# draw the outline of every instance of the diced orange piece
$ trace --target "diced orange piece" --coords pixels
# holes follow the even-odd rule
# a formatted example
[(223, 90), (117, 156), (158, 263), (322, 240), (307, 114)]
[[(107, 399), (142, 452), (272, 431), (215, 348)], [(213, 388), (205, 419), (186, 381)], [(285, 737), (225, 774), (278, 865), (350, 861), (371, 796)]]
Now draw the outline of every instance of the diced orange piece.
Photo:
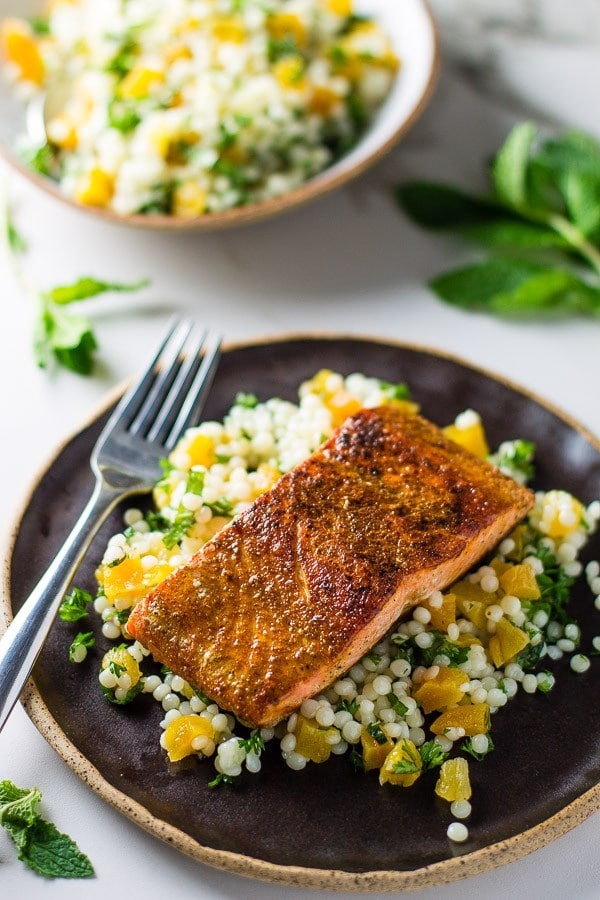
[(213, 36), (217, 41), (235, 43), (243, 43), (246, 36), (246, 30), (243, 22), (240, 18), (233, 16), (223, 16), (216, 20), (212, 26), (212, 32)]
[(362, 405), (358, 400), (349, 393), (343, 389), (338, 391), (327, 401), (327, 405), (331, 412), (334, 428), (342, 424), (347, 418), (360, 410)]
[[(208, 199), (206, 191), (192, 179), (176, 186), (173, 195), (173, 214), (181, 218), (192, 219), (206, 212)], [(194, 465), (211, 465), (216, 459), (213, 448), (211, 458), (211, 450), (207, 447), (206, 451), (198, 450), (197, 455), (201, 461), (192, 463)], [(213, 460), (209, 463), (202, 461), (207, 458)], [(205, 435), (198, 435), (198, 438), (205, 438)]]
[(176, 762), (197, 752), (192, 744), (197, 737), (207, 737), (211, 742), (214, 738), (214, 730), (210, 721), (206, 718), (193, 714), (179, 716), (170, 722), (165, 729), (163, 743), (171, 762)]
[(469, 768), (468, 761), (460, 756), (446, 761), (441, 765), (439, 778), (435, 788), (435, 793), (442, 798), (450, 802), (461, 801), (468, 800), (471, 796), (471, 788), (469, 776)]
[(123, 561), (115, 565), (103, 565), (101, 572), (101, 579), (106, 597), (112, 604), (116, 598), (129, 599), (133, 603), (142, 598), (148, 591), (143, 579), (144, 574), (141, 562), (138, 557), (132, 558), (126, 556)]
[(337, 730), (330, 728), (323, 728), (314, 720), (299, 714), (294, 731), (296, 738), (295, 751), (315, 763), (321, 763), (327, 761), (331, 753), (332, 745), (328, 739)]
[(510, 568), (512, 567), (512, 563), (502, 560), (498, 558), (494, 558), (490, 563), (490, 565), (494, 570), (497, 576), (499, 577)]
[(443, 430), (446, 436), (478, 457), (485, 458), (489, 455), (490, 451), (483, 426), (481, 422), (476, 422), (462, 429), (455, 424), (447, 425)]
[(345, 18), (351, 16), (353, 9), (352, 0), (326, 0), (326, 6), (328, 11), (335, 15)]
[(448, 728), (463, 728), (466, 736), (471, 736), (488, 733), (490, 726), (490, 712), (488, 704), (483, 703), (460, 705), (444, 712), (434, 720), (430, 727), (432, 732), (437, 735), (443, 735)]
[(487, 619), (485, 613), (488, 606), (496, 602), (498, 596), (497, 592), (485, 592), (478, 583), (471, 582), (467, 579), (458, 582), (452, 586), (452, 591), (456, 596), (457, 607), (464, 617), (468, 619), (480, 630), (485, 630), (487, 627)]
[(475, 644), (481, 645), (482, 641), (475, 635), (467, 632), (462, 632), (457, 638), (453, 640), (453, 643), (460, 647), (469, 647)]
[(456, 596), (451, 592), (443, 595), (442, 605), (439, 607), (435, 607), (428, 604), (428, 609), (431, 615), (430, 624), (433, 629), (446, 632), (449, 625), (455, 622), (456, 618)]
[(540, 598), (541, 594), (534, 571), (527, 563), (524, 564), (512, 566), (501, 575), (499, 580), (502, 587), (507, 594), (513, 595), (522, 600), (536, 600)]
[[(380, 770), (379, 780), (381, 784), (388, 783), (405, 787), (411, 786), (419, 778), (422, 768), (422, 758), (416, 746), (412, 741), (406, 739), (398, 742), (388, 754)], [(407, 771), (402, 771), (403, 766)]]
[(101, 207), (106, 206), (111, 199), (114, 191), (114, 181), (113, 177), (100, 168), (97, 167), (92, 169), (87, 173), (82, 176), (77, 186), (76, 197), (80, 202), (90, 206)]
[(144, 585), (148, 590), (156, 586), (160, 583), (173, 571), (173, 567), (168, 562), (159, 562), (144, 573), (143, 577)]
[(267, 20), (267, 28), (271, 36), (277, 40), (283, 40), (290, 37), (297, 45), (301, 47), (305, 45), (307, 40), (307, 29), (297, 14), (281, 12), (270, 15)]
[(366, 727), (363, 727), (361, 735), (361, 742), (363, 754), (364, 766), (366, 771), (373, 769), (381, 769), (388, 755), (392, 750), (394, 746), (393, 742), (387, 738), (384, 744), (379, 742), (369, 732)]
[(276, 62), (272, 68), (273, 73), (278, 82), (284, 87), (298, 90), (304, 88), (306, 84), (304, 77), (304, 62), (301, 56), (295, 54), (286, 56)]
[(37, 42), (29, 25), (26, 21), (16, 18), (6, 18), (0, 28), (0, 41), (5, 59), (16, 67), (20, 78), (38, 85), (43, 83), (45, 73), (43, 60), (39, 50)]
[(310, 111), (318, 115), (325, 116), (329, 115), (332, 111), (340, 102), (340, 97), (335, 91), (323, 85), (316, 85), (312, 88), (310, 98), (308, 103)]
[(139, 664), (132, 656), (125, 645), (121, 645), (110, 649), (103, 657), (101, 665), (101, 671), (114, 666), (116, 671), (122, 674), (126, 673), (130, 679), (130, 689), (135, 687), (139, 683), (141, 676), (141, 670)]
[(421, 705), (425, 713), (430, 713), (437, 710), (441, 711), (457, 704), (462, 700), (469, 682), (468, 676), (462, 671), (456, 668), (441, 667), (436, 677), (423, 682), (413, 694), (414, 699)]
[(529, 644), (530, 640), (529, 636), (522, 630), (503, 617), (496, 624), (496, 632), (489, 640), (489, 651), (494, 665), (498, 668), (506, 663), (525, 648)]
[(141, 99), (146, 97), (164, 82), (164, 77), (163, 73), (157, 70), (141, 67), (131, 69), (119, 84), (118, 92), (121, 97), (129, 99)]
[(214, 464), (216, 457), (213, 439), (207, 435), (198, 432), (187, 447), (186, 452), (191, 461), (191, 466), (204, 466), (207, 468)]

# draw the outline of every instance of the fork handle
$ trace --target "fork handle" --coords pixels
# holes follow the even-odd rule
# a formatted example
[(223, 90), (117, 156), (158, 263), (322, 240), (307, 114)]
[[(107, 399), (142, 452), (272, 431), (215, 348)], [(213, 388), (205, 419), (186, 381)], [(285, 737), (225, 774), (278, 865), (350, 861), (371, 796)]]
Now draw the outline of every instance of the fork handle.
[(118, 502), (123, 498), (123, 490), (113, 488), (98, 480), (91, 497), (68, 537), (43, 576), (22, 606), (8, 627), (0, 642), (0, 731), (4, 725), (22, 691), (45, 641), (71, 578), (98, 529)]

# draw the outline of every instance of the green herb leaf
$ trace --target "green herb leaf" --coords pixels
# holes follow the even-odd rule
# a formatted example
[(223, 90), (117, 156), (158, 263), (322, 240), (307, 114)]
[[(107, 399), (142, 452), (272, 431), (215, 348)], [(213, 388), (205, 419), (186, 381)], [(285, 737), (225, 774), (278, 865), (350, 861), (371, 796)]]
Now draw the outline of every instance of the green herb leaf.
[(494, 750), (494, 744), (490, 735), (486, 734), (487, 742), (487, 749), (482, 752), (478, 752), (473, 749), (472, 743), (472, 739), (468, 738), (460, 745), (460, 749), (465, 753), (471, 756), (478, 761), (483, 760), (488, 754)]
[(251, 733), (248, 738), (239, 738), (238, 743), (241, 748), (245, 749), (247, 753), (253, 753), (259, 756), (265, 748), (265, 744), (259, 730), (255, 729)]
[(87, 607), (91, 603), (93, 598), (91, 594), (75, 586), (70, 593), (66, 595), (59, 609), (59, 616), (61, 620), (71, 622), (77, 621), (87, 615), (88, 611)]
[(48, 291), (45, 296), (55, 304), (62, 305), (87, 299), (108, 292), (131, 292), (139, 290), (149, 284), (149, 280), (145, 279), (132, 283), (107, 282), (99, 280), (93, 277), (88, 276), (80, 278), (72, 284), (55, 287)]
[(449, 751), (445, 751), (433, 740), (424, 743), (419, 749), (422, 761), (422, 770), (427, 771), (442, 765), (449, 755)]
[(600, 288), (593, 287), (567, 270), (547, 268), (539, 264), (505, 258), (499, 258), (471, 265), (437, 277), (430, 282), (430, 286), (439, 297), (447, 302), (465, 309), (478, 309), (495, 312), (504, 316), (514, 316), (582, 314), (600, 315)]
[(370, 723), (367, 727), (367, 731), (374, 739), (379, 745), (383, 745), (387, 743), (388, 739), (378, 722), (373, 722), (375, 723)]
[(510, 441), (504, 441), (496, 451), (488, 457), (489, 461), (508, 474), (520, 483), (525, 484), (532, 480), (535, 474), (535, 470), (533, 462), (535, 454), (535, 444), (521, 439)]
[(404, 717), (408, 711), (408, 707), (392, 692), (387, 695), (387, 699), (390, 705), (390, 706), (399, 717)]
[(419, 758), (420, 755), (418, 750), (415, 751), (408, 741), (404, 740), (402, 743), (403, 748), (404, 758), (393, 764), (392, 768), (393, 774), (414, 774), (422, 770), (421, 760)]
[(46, 367), (53, 357), (64, 367), (79, 374), (89, 375), (93, 367), (94, 355), (97, 345), (91, 324), (87, 318), (71, 313), (52, 303), (46, 301), (34, 335), (34, 347), (37, 361), (40, 367)]
[(509, 207), (520, 209), (526, 206), (528, 198), (527, 189), (528, 167), (532, 146), (537, 134), (537, 129), (531, 122), (525, 122), (516, 126), (511, 132), (496, 156), (492, 166), (491, 175), (496, 197)]
[(432, 665), (436, 657), (442, 655), (446, 656), (449, 661), (449, 667), (457, 667), (468, 661), (469, 647), (461, 647), (449, 640), (443, 632), (433, 630), (430, 633), (433, 638), (432, 644), (426, 648), (420, 648), (416, 645), (417, 649), (421, 654), (421, 664), (428, 667)]
[(258, 398), (255, 394), (251, 393), (238, 392), (235, 397), (234, 405), (250, 409), (255, 408), (258, 404)]
[(7, 238), (10, 249), (15, 253), (24, 253), (27, 249), (27, 244), (22, 234), (17, 229), (9, 215), (7, 218)]
[(73, 840), (65, 834), (60, 833), (53, 824), (40, 816), (36, 809), (42, 797), (39, 789), (20, 789), (9, 781), (1, 781), (0, 786), (0, 823), (6, 830), (14, 842), (18, 850), (18, 858), (39, 875), (49, 878), (84, 878), (93, 876), (94, 870), (89, 860), (79, 849)]
[(396, 187), (396, 199), (407, 215), (420, 226), (434, 230), (460, 229), (497, 222), (499, 217), (506, 218), (506, 211), (496, 203), (473, 196), (447, 185), (421, 181), (416, 181)]
[(84, 647), (86, 652), (95, 646), (95, 638), (92, 632), (79, 632), (69, 647), (69, 661), (75, 664), (82, 661), (79, 657), (77, 651), (79, 647)]
[(208, 782), (208, 786), (212, 788), (218, 787), (223, 784), (233, 785), (235, 784), (235, 780), (233, 776), (226, 775), (220, 772), (215, 778)]

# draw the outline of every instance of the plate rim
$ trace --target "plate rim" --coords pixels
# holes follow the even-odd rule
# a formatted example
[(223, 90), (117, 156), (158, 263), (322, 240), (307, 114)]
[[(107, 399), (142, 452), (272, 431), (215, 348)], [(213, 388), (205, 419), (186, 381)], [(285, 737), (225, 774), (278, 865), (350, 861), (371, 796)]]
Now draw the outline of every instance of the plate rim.
[[(600, 782), (548, 818), (521, 832), (482, 848), (410, 870), (369, 870), (361, 872), (279, 864), (245, 854), (205, 846), (183, 831), (154, 815), (142, 804), (108, 782), (100, 772), (68, 738), (50, 712), (35, 682), (30, 678), (21, 696), (21, 702), (27, 714), (41, 735), (79, 778), (106, 802), (145, 831), (187, 856), (213, 868), (263, 882), (332, 891), (362, 892), (419, 890), (476, 876), (519, 859), (551, 843), (583, 822), (600, 809)], [(541, 406), (578, 433), (600, 454), (600, 439), (577, 419), (556, 405), (509, 378), (471, 362), (460, 355), (427, 345), (380, 336), (323, 331), (319, 332), (287, 332), (242, 340), (227, 341), (222, 348), (224, 353), (247, 348), (298, 341), (324, 342), (349, 341), (417, 352), (456, 364), (476, 375), (487, 377)], [(12, 619), (10, 574), (16, 539), (30, 502), (41, 481), (52, 468), (63, 451), (75, 438), (92, 425), (114, 404), (128, 383), (127, 379), (106, 392), (81, 424), (56, 445), (48, 458), (33, 475), (20, 503), (12, 516), (7, 535), (2, 539), (3, 563), (0, 584), (4, 589), (0, 612), (0, 637)]]
[(406, 116), (385, 141), (351, 166), (344, 166), (337, 171), (331, 166), (326, 168), (307, 181), (285, 194), (255, 203), (190, 219), (185, 219), (166, 214), (135, 214), (124, 216), (100, 207), (88, 207), (63, 193), (54, 181), (30, 169), (18, 158), (13, 149), (0, 141), (0, 159), (27, 181), (67, 207), (98, 220), (126, 228), (133, 227), (148, 231), (175, 233), (202, 232), (214, 232), (267, 220), (286, 212), (295, 210), (338, 189), (375, 165), (392, 149), (420, 118), (433, 96), (439, 80), (442, 62), (440, 29), (428, 0), (417, 0), (421, 7), (431, 43), (431, 64), (422, 91)]

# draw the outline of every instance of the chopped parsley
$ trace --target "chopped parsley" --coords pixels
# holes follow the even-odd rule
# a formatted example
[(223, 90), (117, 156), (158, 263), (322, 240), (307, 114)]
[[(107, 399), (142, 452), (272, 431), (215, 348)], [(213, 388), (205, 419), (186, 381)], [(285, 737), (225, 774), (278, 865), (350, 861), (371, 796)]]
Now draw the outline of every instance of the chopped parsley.
[(402, 751), (405, 757), (394, 763), (392, 767), (392, 773), (400, 775), (414, 774), (421, 771), (422, 767), (419, 751), (413, 748), (407, 740), (402, 741)]
[(239, 746), (244, 749), (248, 753), (253, 753), (256, 755), (260, 755), (265, 748), (265, 744), (259, 730), (257, 729), (252, 731), (248, 738), (240, 738), (238, 741)]
[(467, 738), (460, 746), (461, 751), (469, 755), (478, 761), (482, 760), (491, 752), (495, 749), (493, 741), (490, 735), (488, 734), (484, 736), (487, 738), (487, 749), (482, 752), (474, 750), (472, 743), (472, 738)]
[(425, 771), (438, 767), (448, 758), (448, 752), (443, 750), (435, 740), (431, 740), (424, 743), (419, 749), (422, 762), (422, 770)]
[(61, 620), (69, 622), (77, 621), (88, 615), (88, 606), (93, 599), (91, 594), (75, 586), (70, 593), (66, 595), (59, 609), (59, 616)]
[[(78, 633), (72, 642), (69, 649), (69, 658), (72, 663), (76, 663), (80, 662), (84, 659), (88, 649), (95, 647), (95, 638), (92, 632), (89, 632), (82, 632)], [(80, 647), (85, 648), (85, 653), (79, 650)]]
[(388, 739), (378, 722), (373, 722), (375, 723), (370, 723), (367, 727), (368, 732), (374, 739), (379, 745), (383, 745), (387, 743)]

